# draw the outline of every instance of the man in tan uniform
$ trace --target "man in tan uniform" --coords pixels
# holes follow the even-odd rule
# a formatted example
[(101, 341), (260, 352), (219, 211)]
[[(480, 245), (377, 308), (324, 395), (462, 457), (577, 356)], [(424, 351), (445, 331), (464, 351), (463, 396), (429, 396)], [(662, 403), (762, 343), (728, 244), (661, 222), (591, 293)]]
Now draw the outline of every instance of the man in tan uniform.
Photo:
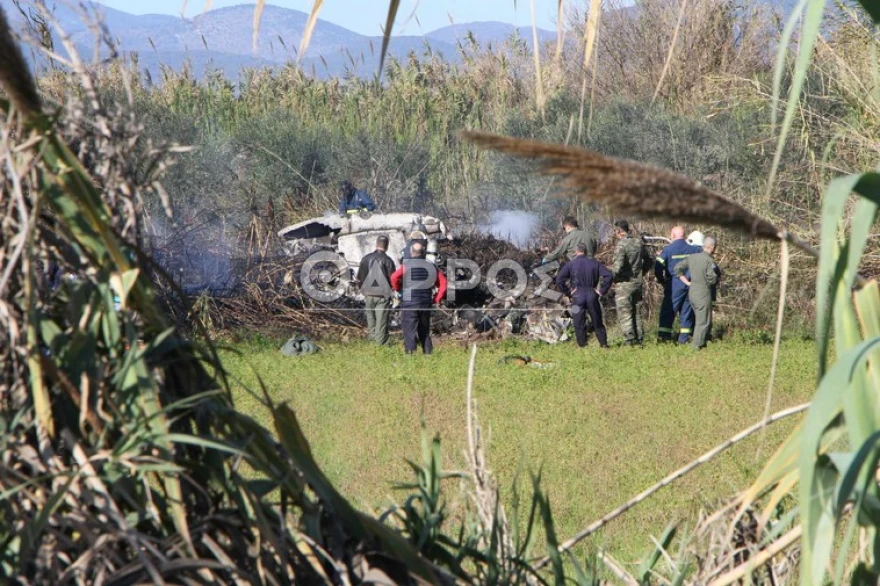
[[(695, 349), (705, 348), (711, 322), (712, 312), (712, 288), (717, 282), (716, 266), (713, 257), (716, 247), (716, 239), (707, 236), (704, 241), (702, 252), (691, 255), (681, 260), (675, 267), (675, 275), (682, 283), (689, 287), (689, 299), (695, 315), (695, 326), (692, 344)], [(690, 278), (686, 277), (689, 272)]]
[(564, 263), (570, 260), (574, 259), (577, 245), (582, 244), (586, 247), (586, 257), (594, 257), (596, 249), (596, 241), (587, 231), (579, 228), (577, 219), (572, 216), (568, 216), (563, 219), (563, 227), (566, 233), (559, 245), (553, 251), (548, 253), (543, 259), (544, 264), (557, 260)]

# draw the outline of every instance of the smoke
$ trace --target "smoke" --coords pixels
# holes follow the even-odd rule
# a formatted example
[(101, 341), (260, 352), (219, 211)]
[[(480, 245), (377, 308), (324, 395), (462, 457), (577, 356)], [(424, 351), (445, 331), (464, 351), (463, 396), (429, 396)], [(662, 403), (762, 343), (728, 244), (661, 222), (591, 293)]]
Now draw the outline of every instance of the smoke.
[(503, 211), (495, 211), (490, 214), (490, 224), (480, 226), (481, 231), (486, 232), (500, 239), (506, 240), (521, 248), (526, 247), (539, 224), (539, 217), (535, 214), (517, 210), (505, 210)]

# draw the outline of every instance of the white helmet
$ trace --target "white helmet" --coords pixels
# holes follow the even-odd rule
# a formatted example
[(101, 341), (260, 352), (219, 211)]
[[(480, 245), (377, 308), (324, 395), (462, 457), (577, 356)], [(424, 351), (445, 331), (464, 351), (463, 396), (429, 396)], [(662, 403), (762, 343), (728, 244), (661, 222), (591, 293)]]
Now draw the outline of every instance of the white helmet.
[(686, 239), (689, 245), (698, 246), (702, 247), (704, 243), (704, 236), (702, 232), (698, 231), (693, 231)]

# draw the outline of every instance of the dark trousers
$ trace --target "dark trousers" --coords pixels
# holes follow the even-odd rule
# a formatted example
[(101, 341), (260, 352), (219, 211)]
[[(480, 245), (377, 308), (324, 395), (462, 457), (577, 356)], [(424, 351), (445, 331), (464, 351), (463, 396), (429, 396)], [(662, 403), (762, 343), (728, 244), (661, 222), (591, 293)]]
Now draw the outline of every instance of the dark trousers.
[(425, 354), (431, 354), (433, 347), (430, 333), (431, 319), (431, 304), (413, 305), (401, 306), (401, 324), (403, 332), (404, 342), (404, 348), (406, 353), (414, 353), (419, 345)]
[(576, 341), (579, 347), (585, 347), (587, 343), (587, 334), (588, 330), (587, 317), (588, 315), (600, 346), (607, 346), (607, 332), (603, 320), (601, 307), (598, 295), (592, 295), (585, 298), (575, 298), (570, 309), (575, 330)]
[(695, 321), (694, 311), (688, 296), (688, 288), (684, 286), (675, 286), (668, 284), (664, 289), (664, 297), (660, 308), (659, 331), (659, 339), (664, 340), (671, 340), (673, 336), (673, 326), (676, 315), (678, 315), (680, 328), (679, 342), (683, 343), (688, 341), (692, 335)]

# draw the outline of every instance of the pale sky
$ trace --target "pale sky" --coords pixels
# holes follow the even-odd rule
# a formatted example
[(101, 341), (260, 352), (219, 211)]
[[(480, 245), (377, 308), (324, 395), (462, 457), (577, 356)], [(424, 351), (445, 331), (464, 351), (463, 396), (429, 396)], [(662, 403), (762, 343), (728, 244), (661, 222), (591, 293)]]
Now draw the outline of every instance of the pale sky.
[[(394, 34), (421, 35), (450, 24), (450, 16), (455, 23), (463, 23), (483, 21), (499, 21), (522, 26), (532, 24), (530, 2), (534, 1), (536, 21), (540, 28), (555, 30), (558, 5), (557, 0), (402, 0), (394, 28)], [(375, 36), (382, 34), (381, 28), (387, 15), (387, 0), (325, 0), (320, 14), (320, 18), (361, 34)], [(98, 0), (110, 7), (134, 14), (162, 13), (179, 15), (185, 3), (187, 17), (197, 16), (204, 8), (206, 0), (104, 0)], [(310, 12), (314, 0), (269, 0), (269, 4)], [(214, 0), (208, 4), (215, 8), (254, 3), (242, 0)], [(566, 5), (572, 2), (581, 0), (566, 0)]]

